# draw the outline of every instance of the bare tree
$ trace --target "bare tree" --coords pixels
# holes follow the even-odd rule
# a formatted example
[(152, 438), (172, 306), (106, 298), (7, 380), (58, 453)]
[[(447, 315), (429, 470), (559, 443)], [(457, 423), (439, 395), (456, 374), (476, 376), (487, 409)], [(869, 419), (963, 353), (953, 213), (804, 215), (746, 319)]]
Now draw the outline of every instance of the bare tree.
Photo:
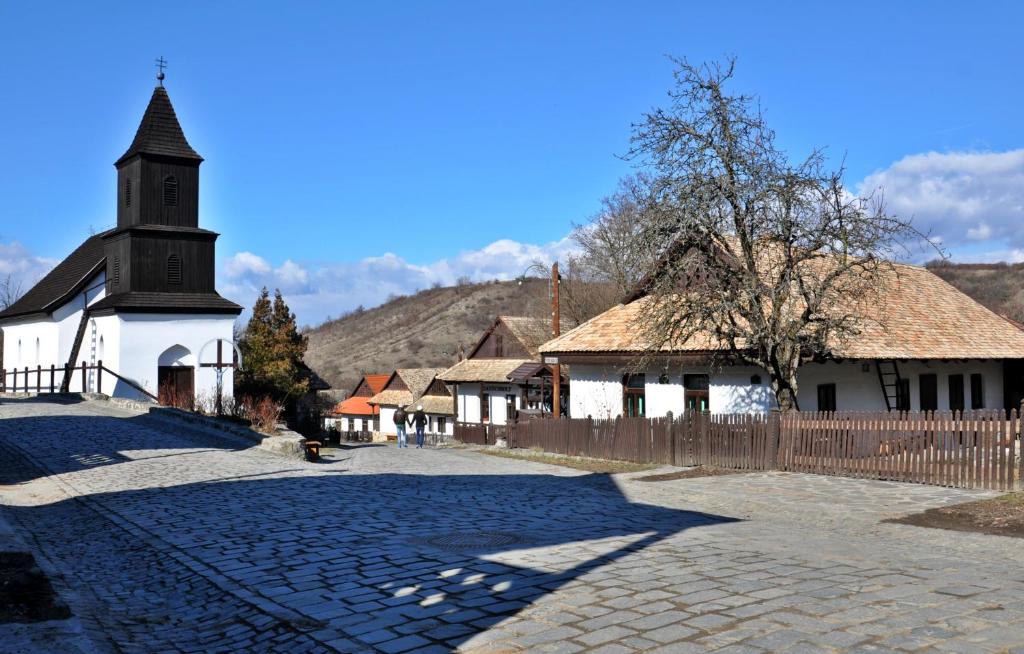
[(648, 237), (644, 215), (651, 180), (644, 174), (623, 177), (614, 193), (602, 199), (602, 208), (585, 224), (576, 226), (572, 235), (579, 253), (568, 258), (563, 279), (563, 302), (565, 315), (577, 324), (594, 316), (621, 302), (649, 270), (657, 259), (657, 243)]
[(877, 317), (881, 291), (896, 273), (888, 260), (908, 244), (923, 238), (908, 222), (887, 214), (880, 197), (855, 198), (842, 185), (843, 169), (828, 170), (821, 149), (795, 164), (775, 146), (775, 137), (753, 97), (728, 94), (725, 87), (733, 75), (735, 61), (697, 66), (679, 59), (669, 107), (652, 111), (634, 129), (631, 156), (651, 172), (651, 197), (644, 213), (648, 238), (669, 245), (652, 274), (644, 282), (643, 328), (651, 352), (668, 352), (686, 343), (689, 349), (707, 349), (719, 359), (759, 366), (770, 375), (771, 387), (782, 410), (797, 409), (797, 372), (801, 362), (826, 356)]
[(23, 287), (21, 281), (16, 279), (10, 273), (4, 277), (0, 278), (0, 310), (6, 309), (15, 303), (23, 295)]

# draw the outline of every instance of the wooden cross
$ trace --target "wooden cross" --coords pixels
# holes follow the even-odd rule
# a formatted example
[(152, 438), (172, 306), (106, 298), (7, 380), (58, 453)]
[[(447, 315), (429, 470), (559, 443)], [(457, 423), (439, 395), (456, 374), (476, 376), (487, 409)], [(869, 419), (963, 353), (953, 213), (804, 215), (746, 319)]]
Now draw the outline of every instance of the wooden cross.
[(217, 379), (216, 411), (218, 416), (222, 414), (222, 387), (223, 373), (225, 369), (229, 368), (233, 369), (238, 368), (238, 364), (236, 360), (235, 352), (232, 350), (232, 361), (228, 363), (223, 362), (223, 339), (217, 339), (216, 359), (216, 363), (199, 363), (200, 367), (207, 368), (214, 368), (216, 373)]

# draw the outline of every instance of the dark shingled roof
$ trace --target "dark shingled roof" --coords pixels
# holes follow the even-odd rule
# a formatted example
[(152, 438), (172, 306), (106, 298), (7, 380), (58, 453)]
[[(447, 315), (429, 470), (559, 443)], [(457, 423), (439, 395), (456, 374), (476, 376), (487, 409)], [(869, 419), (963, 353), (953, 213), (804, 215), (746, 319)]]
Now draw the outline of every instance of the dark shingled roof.
[(102, 238), (107, 232), (90, 237), (44, 277), (23, 296), (0, 314), (0, 320), (40, 313), (50, 313), (84, 288), (86, 283), (97, 274), (105, 263), (104, 248)]
[(202, 161), (202, 157), (189, 145), (179, 123), (165, 88), (159, 85), (154, 91), (131, 146), (114, 164), (117, 165), (137, 154), (160, 155)]
[(119, 312), (176, 313), (211, 313), (240, 314), (243, 308), (215, 293), (176, 293), (131, 291), (108, 296), (90, 306), (90, 312), (94, 313), (106, 310), (115, 310)]

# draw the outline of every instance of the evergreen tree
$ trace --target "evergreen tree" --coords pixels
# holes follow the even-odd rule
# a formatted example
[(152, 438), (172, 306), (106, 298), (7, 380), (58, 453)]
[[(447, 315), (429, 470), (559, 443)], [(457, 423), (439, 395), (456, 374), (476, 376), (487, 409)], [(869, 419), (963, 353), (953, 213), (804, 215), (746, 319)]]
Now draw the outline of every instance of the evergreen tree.
[(279, 290), (275, 291), (275, 298), (271, 304), (267, 288), (263, 288), (254, 306), (252, 315), (239, 342), (243, 357), (243, 366), (237, 377), (238, 394), (256, 396), (268, 395), (277, 401), (288, 404), (307, 390), (308, 382), (302, 374), (304, 367), (302, 361), (307, 345), (307, 338), (298, 332), (294, 315), (287, 306)]

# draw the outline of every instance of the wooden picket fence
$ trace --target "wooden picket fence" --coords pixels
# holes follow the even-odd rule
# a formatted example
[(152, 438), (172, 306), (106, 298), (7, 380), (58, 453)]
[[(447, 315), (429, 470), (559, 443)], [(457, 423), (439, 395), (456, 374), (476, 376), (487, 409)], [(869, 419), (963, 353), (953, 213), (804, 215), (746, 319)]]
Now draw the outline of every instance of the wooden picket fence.
[(535, 419), (503, 426), (456, 423), (454, 439), (469, 443), (491, 446), (503, 438), (511, 448), (535, 448), (566, 455), (680, 466), (708, 465), (743, 470), (776, 470), (970, 488), (1010, 490), (1020, 487), (1024, 474), (1024, 459), (1021, 455), (1020, 416), (1018, 411), (991, 410), (950, 413), (802, 413), (758, 415), (714, 415), (690, 412), (676, 418), (619, 418), (612, 420), (574, 419)]
[(988, 410), (984, 411), (912, 413), (800, 413), (780, 416), (781, 434), (779, 468), (785, 470), (966, 488), (1009, 490), (1017, 488), (1024, 477), (1024, 460), (1020, 455), (1020, 415), (1018, 411)]

